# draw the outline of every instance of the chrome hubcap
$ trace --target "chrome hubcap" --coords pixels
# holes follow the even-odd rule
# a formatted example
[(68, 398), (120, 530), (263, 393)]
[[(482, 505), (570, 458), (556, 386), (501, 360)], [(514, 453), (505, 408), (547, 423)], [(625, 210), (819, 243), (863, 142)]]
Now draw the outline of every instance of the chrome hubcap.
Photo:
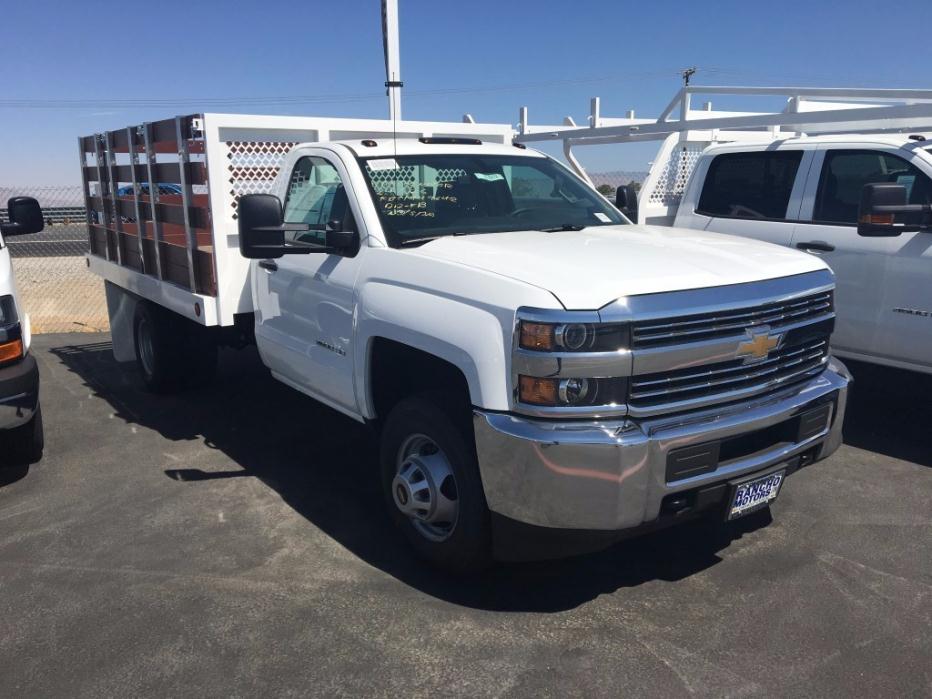
[(148, 321), (144, 317), (139, 324), (137, 334), (137, 341), (139, 348), (141, 362), (146, 373), (151, 376), (153, 374), (154, 358), (154, 351), (151, 334)]
[(423, 435), (413, 435), (401, 445), (396, 462), (396, 473), (391, 486), (393, 499), (396, 506), (411, 522), (419, 534), (432, 541), (443, 541), (451, 535), (456, 525), (459, 504), (455, 479), (449, 461), (433, 440)]

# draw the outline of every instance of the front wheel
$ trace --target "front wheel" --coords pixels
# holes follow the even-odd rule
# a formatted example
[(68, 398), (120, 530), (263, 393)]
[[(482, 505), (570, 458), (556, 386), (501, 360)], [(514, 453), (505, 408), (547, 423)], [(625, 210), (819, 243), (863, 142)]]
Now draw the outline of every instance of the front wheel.
[(489, 514), (481, 484), (467, 411), (454, 407), (455, 403), (442, 394), (427, 393), (405, 399), (392, 410), (386, 422), (381, 439), (381, 461), (383, 490), (391, 516), (420, 555), (443, 568), (460, 572), (480, 570), (490, 563), (490, 533)]

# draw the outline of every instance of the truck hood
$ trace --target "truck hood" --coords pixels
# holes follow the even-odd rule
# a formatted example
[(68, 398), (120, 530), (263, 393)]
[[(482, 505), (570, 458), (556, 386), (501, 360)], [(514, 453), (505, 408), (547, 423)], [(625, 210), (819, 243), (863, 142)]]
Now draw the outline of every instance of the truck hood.
[(737, 284), (800, 274), (827, 268), (824, 263), (810, 255), (777, 245), (735, 236), (666, 227), (624, 225), (592, 227), (579, 231), (544, 232), (524, 231), (439, 238), (411, 251), (417, 254), (479, 268), (543, 288), (553, 293), (565, 308), (573, 310), (596, 310), (620, 297)]

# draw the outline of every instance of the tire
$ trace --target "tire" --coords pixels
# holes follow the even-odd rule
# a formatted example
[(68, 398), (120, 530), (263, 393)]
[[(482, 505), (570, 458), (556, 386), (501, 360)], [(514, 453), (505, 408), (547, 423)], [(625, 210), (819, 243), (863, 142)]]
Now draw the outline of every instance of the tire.
[[(382, 489), (390, 515), (419, 555), (441, 568), (458, 573), (475, 572), (486, 568), (491, 562), (490, 519), (478, 468), (468, 410), (456, 407), (456, 402), (443, 394), (431, 392), (416, 395), (399, 402), (390, 413), (383, 428), (380, 446)], [(429, 511), (435, 514), (449, 507), (450, 500), (456, 502), (454, 522), (429, 522)], [(418, 507), (425, 490), (430, 491), (430, 507), (412, 513), (411, 508)], [(431, 478), (448, 467), (449, 476), (440, 483), (433, 483)], [(418, 472), (427, 478), (418, 480)], [(446, 463), (440, 470), (435, 464)]]
[(134, 342), (137, 366), (147, 389), (155, 393), (174, 393), (192, 385), (204, 385), (214, 378), (217, 360), (217, 346), (208, 330), (172, 312), (147, 302), (139, 302), (136, 307), (134, 322)]
[(41, 460), (44, 449), (44, 433), (41, 406), (37, 405), (36, 411), (30, 421), (25, 424), (11, 430), (5, 435), (5, 441), (8, 447), (12, 462), (18, 465), (35, 463)]

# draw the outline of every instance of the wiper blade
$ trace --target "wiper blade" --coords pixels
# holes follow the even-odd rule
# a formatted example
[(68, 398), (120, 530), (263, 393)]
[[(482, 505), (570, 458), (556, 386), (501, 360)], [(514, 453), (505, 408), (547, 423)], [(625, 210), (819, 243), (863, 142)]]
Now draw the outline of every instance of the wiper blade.
[(572, 231), (580, 231), (586, 228), (586, 225), (578, 224), (572, 224), (566, 223), (559, 226), (547, 228), (536, 229), (542, 232), (549, 232)]
[(459, 231), (455, 232), (433, 236), (427, 236), (402, 240), (398, 243), (401, 247), (429, 242), (440, 238), (453, 237), (459, 237), (473, 235), (477, 235), (500, 232), (502, 231)]
[(420, 244), (432, 241), (447, 236), (440, 235), (435, 236), (429, 236), (414, 238), (400, 240), (398, 244), (401, 248), (402, 247)]

